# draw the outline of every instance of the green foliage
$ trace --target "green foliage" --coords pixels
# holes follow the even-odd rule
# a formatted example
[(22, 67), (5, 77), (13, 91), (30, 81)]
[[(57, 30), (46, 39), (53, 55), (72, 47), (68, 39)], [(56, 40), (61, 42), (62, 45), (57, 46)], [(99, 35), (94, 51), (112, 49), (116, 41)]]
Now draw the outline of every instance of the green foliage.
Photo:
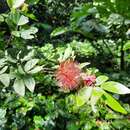
[(52, 37), (54, 37), (62, 34), (68, 31), (68, 29), (66, 28), (58, 27), (60, 28), (56, 28), (51, 34)]
[(13, 57), (6, 52), (5, 57), (6, 58), (1, 59), (1, 70), (0, 81), (5, 85), (3, 86), (8, 87), (10, 84), (11, 80), (14, 81), (13, 86), (14, 89), (19, 95), (24, 96), (25, 94), (25, 86), (32, 92), (34, 91), (35, 85), (35, 81), (33, 77), (33, 74), (37, 73), (42, 70), (43, 67), (42, 66), (38, 66), (37, 64), (39, 61), (39, 59), (35, 59), (33, 58), (34, 54), (33, 55), (34, 51), (35, 50), (31, 50), (29, 53), (21, 58), (20, 56), (22, 52), (21, 51), (19, 52), (18, 53), (16, 57)]
[(94, 47), (87, 41), (81, 42), (77, 41), (73, 40), (75, 41), (71, 41), (73, 42), (71, 43), (70, 44), (75, 51), (76, 55), (82, 57), (86, 57), (86, 58), (93, 55), (96, 55), (96, 51)]
[(128, 41), (124, 46), (124, 51), (128, 50), (130, 47), (130, 41)]
[(3, 128), (5, 123), (7, 122), (5, 121), (7, 121), (5, 116), (6, 114), (6, 110), (4, 109), (0, 109), (0, 128)]
[[(106, 104), (114, 110), (125, 114), (127, 113), (125, 109), (121, 107), (119, 103), (110, 95), (106, 92), (103, 90), (108, 90), (106, 91), (111, 92), (119, 94), (128, 94), (130, 93), (130, 89), (129, 89), (123, 85), (117, 82), (110, 81), (106, 81), (108, 80), (108, 77), (104, 76), (98, 76), (96, 82), (97, 80), (96, 86), (97, 84), (97, 87), (94, 88), (90, 87), (85, 87), (81, 89), (78, 93), (77, 100), (77, 105), (80, 106), (84, 105), (85, 101), (86, 102), (92, 106), (93, 111), (97, 111), (96, 110), (95, 106), (98, 100), (102, 98), (103, 102), (104, 100)], [(98, 87), (100, 86), (101, 84), (101, 87)], [(102, 78), (102, 82), (101, 80)]]
[[(68, 1), (64, 0), (5, 0), (0, 3), (0, 60), (0, 130), (50, 130), (130, 130), (130, 122), (129, 118), (130, 110), (129, 98), (130, 90), (129, 80), (130, 56), (129, 52), (130, 47), (129, 38), (130, 16), (129, 12), (130, 8), (129, 4), (129, 0), (88, 0), (72, 0)], [(81, 71), (81, 75), (85, 74), (88, 76), (95, 75), (96, 79), (91, 86), (85, 84), (82, 78), (78, 89), (65, 93), (59, 89), (55, 76), (56, 71), (60, 64), (68, 59), (75, 60)]]
[(129, 89), (123, 85), (117, 82), (111, 81), (107, 82), (106, 82), (101, 85), (102, 88), (108, 91), (119, 94), (126, 94), (130, 93)]
[(115, 100), (112, 96), (106, 93), (104, 94), (106, 99), (106, 101), (105, 99), (106, 104), (112, 108), (114, 110), (122, 113), (127, 114), (126, 110)]

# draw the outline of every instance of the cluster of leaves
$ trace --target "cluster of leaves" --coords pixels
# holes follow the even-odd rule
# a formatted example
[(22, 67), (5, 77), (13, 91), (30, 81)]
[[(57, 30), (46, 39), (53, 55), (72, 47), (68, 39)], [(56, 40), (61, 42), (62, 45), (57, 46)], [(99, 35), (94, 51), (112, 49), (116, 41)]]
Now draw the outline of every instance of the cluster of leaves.
[[(118, 8), (119, 3), (121, 2), (123, 7), (123, 1), (117, 2), (118, 1), (112, 1), (108, 0), (107, 2), (102, 0), (97, 1), (93, 2), (93, 4), (82, 4), (77, 7), (75, 7), (70, 17), (70, 22), (69, 26), (56, 28), (51, 34), (54, 37), (65, 34), (66, 33), (72, 32), (77, 33), (81, 35), (91, 42), (91, 44), (96, 50), (99, 55), (99, 58), (104, 60), (106, 56), (108, 56), (116, 62), (115, 64), (119, 66), (118, 69), (123, 70), (127, 69), (129, 63), (125, 60), (125, 55), (124, 46), (127, 42), (129, 38), (129, 28), (130, 24), (129, 15), (127, 15), (127, 9), (122, 7)], [(104, 54), (104, 57), (101, 57), (102, 54)], [(126, 12), (126, 14), (125, 14), (121, 12)], [(128, 1), (127, 0), (125, 4), (127, 3)], [(114, 67), (112, 63), (113, 69)], [(101, 63), (104, 62), (103, 60)]]
[(14, 89), (19, 95), (24, 96), (25, 94), (25, 86), (32, 92), (34, 91), (35, 85), (35, 81), (32, 75), (42, 70), (42, 66), (35, 65), (39, 62), (39, 59), (33, 58), (34, 56), (34, 50), (31, 50), (29, 53), (22, 58), (21, 55), (23, 56), (23, 53), (22, 55), (20, 50), (16, 56), (16, 58), (9, 55), (7, 51), (6, 50), (5, 55), (0, 61), (0, 80), (3, 84), (5, 87), (9, 87), (11, 82), (12, 85), (12, 81), (14, 81), (13, 86)]
[[(104, 106), (99, 106), (100, 109), (99, 109), (97, 113), (92, 116), (92, 112), (90, 107), (84, 106), (84, 107), (79, 109), (79, 108), (75, 106), (72, 102), (68, 102), (68, 99), (66, 99), (66, 103), (63, 99), (59, 99), (56, 97), (45, 98), (44, 96), (38, 95), (35, 97), (33, 96), (32, 100), (30, 95), (28, 98), (30, 97), (30, 100), (21, 98), (16, 100), (15, 101), (16, 96), (11, 100), (8, 102), (8, 106), (12, 109), (8, 115), (8, 127), (6, 123), (6, 128), (11, 129), (19, 128), (34, 129), (40, 128), (41, 130), (43, 127), (47, 130), (56, 129), (68, 129), (68, 130), (81, 128), (82, 129), (98, 129), (96, 128), (105, 129), (103, 128), (108, 129), (114, 128), (112, 129), (118, 129), (123, 128), (121, 129), (128, 128), (129, 130), (128, 120), (124, 120), (122, 116), (111, 111), (108, 112)], [(105, 120), (99, 120), (100, 116), (104, 117)], [(17, 113), (14, 113), (13, 109), (16, 109)], [(27, 126), (25, 126), (25, 122), (29, 122)], [(10, 103), (15, 102), (15, 106), (14, 106)], [(111, 121), (111, 125), (107, 122), (105, 121)], [(16, 114), (12, 118), (12, 113)], [(10, 122), (10, 117), (14, 121)], [(65, 108), (67, 106), (69, 109)], [(111, 120), (117, 119), (114, 121)], [(83, 108), (86, 107), (86, 109)], [(40, 109), (41, 111), (38, 110)], [(21, 120), (18, 119), (20, 118)], [(120, 125), (118, 124), (121, 123)]]
[[(129, 4), (129, 0), (87, 0), (69, 0), (71, 1), (63, 0), (4, 0), (7, 11), (0, 11), (0, 26), (1, 30), (0, 35), (0, 130), (9, 129), (15, 130), (17, 129), (21, 130), (25, 129), (34, 130), (40, 129), (49, 130), (111, 130), (115, 129), (130, 130), (130, 122), (129, 118), (130, 112), (129, 98), (127, 100), (127, 103), (123, 103), (126, 94), (129, 96), (130, 90), (124, 85), (129, 85), (129, 74), (124, 70), (129, 70), (130, 62), (130, 56), (129, 52), (130, 46), (129, 37), (130, 33), (129, 28), (130, 24), (129, 20), (130, 16), (128, 12), (130, 8)], [(94, 86), (83, 86), (77, 90), (66, 93), (59, 91), (57, 83), (55, 79), (55, 72), (59, 65), (59, 64), (69, 59), (74, 59), (80, 62), (80, 67), (85, 73), (89, 75), (93, 74), (97, 76)], [(101, 72), (98, 71), (95, 67), (99, 68)], [(108, 75), (110, 76), (110, 81), (108, 81)], [(115, 83), (114, 79), (120, 81)], [(123, 73), (118, 73), (120, 69)], [(88, 63), (89, 60), (92, 64)]]

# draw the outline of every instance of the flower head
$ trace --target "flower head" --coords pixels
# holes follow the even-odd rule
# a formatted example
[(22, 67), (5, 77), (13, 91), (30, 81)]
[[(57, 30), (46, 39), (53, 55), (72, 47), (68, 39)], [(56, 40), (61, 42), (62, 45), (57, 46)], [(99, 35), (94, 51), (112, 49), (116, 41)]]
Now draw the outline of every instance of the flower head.
[(94, 75), (87, 75), (83, 74), (82, 76), (84, 84), (85, 85), (90, 86), (94, 84), (96, 80), (96, 76)]
[(77, 63), (72, 60), (67, 60), (63, 62), (62, 62), (59, 66), (56, 72), (56, 78), (58, 82), (58, 84), (62, 89), (67, 90), (72, 90), (77, 88), (80, 82), (80, 68), (79, 68)]

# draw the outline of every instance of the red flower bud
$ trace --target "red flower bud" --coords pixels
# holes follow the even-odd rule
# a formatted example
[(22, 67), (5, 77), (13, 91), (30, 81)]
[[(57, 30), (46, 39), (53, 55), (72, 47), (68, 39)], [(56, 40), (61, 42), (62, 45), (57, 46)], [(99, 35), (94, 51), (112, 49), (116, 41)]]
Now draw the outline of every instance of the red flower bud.
[(90, 86), (95, 83), (96, 79), (96, 76), (94, 75), (85, 75), (87, 76), (82, 76), (84, 84), (85, 85)]

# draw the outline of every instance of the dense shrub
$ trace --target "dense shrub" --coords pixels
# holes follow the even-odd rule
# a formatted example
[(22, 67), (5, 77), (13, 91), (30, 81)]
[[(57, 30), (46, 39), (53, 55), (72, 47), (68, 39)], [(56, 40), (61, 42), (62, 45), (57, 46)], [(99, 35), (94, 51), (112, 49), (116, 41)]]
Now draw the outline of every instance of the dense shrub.
[(0, 59), (0, 130), (121, 130), (130, 130), (130, 106), (129, 102), (130, 84), (129, 74), (130, 58), (129, 54), (130, 44), (129, 37), (130, 33), (129, 29), (130, 25), (129, 4), (129, 0), (112, 0), (69, 0), (71, 1), (63, 0), (5, 0), (0, 3)]

